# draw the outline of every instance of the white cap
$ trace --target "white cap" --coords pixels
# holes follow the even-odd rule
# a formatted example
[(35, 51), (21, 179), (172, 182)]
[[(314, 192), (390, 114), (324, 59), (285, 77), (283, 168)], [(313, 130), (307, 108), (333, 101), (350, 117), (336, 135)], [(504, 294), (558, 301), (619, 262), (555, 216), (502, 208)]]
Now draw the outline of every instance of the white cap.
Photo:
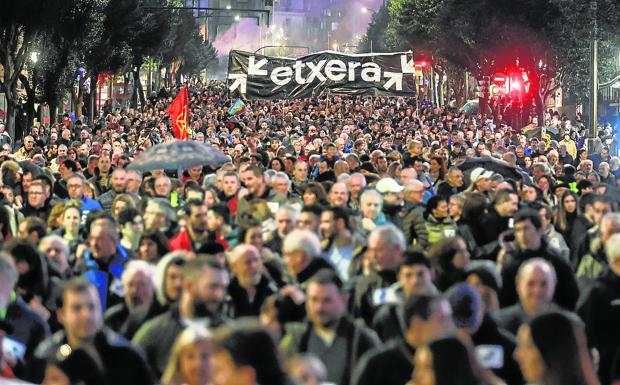
[(404, 186), (400, 185), (397, 181), (392, 178), (383, 178), (377, 183), (376, 188), (378, 192), (383, 194), (388, 193), (400, 193), (404, 188)]
[(489, 178), (494, 174), (492, 171), (488, 171), (483, 168), (479, 167), (480, 168), (476, 168), (471, 172), (470, 177), (470, 181), (473, 183), (477, 182), (480, 178)]

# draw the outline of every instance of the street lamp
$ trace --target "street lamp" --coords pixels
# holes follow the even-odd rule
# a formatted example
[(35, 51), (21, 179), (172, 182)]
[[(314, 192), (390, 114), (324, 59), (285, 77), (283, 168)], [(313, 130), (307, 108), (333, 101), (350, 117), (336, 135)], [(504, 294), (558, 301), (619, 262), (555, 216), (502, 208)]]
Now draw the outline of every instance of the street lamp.
[(225, 8), (228, 10), (232, 9), (231, 8), (231, 5), (229, 4), (228, 6), (227, 4)]
[(240, 16), (239, 15), (235, 15), (234, 18), (235, 21), (239, 21), (240, 20)]

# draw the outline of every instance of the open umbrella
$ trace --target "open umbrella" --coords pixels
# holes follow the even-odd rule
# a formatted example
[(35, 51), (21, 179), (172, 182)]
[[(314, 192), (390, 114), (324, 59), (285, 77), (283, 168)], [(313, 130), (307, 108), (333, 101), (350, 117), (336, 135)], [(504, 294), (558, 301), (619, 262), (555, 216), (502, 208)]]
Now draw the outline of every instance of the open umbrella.
[[(463, 112), (468, 115), (475, 115), (479, 113), (480, 113), (480, 107), (478, 98), (473, 100), (470, 100), (462, 106), (458, 111)], [(491, 114), (492, 112), (489, 106), (487, 104), (486, 112), (487, 114)]]
[(214, 169), (230, 160), (227, 156), (218, 150), (207, 144), (195, 141), (175, 141), (175, 142), (159, 144), (148, 149), (137, 157), (127, 168), (131, 170), (149, 171), (157, 169), (173, 170), (180, 169), (186, 169), (198, 166), (208, 165)]
[(486, 170), (492, 171), (503, 176), (505, 178), (511, 178), (517, 180), (522, 179), (522, 174), (517, 168), (502, 160), (487, 156), (485, 157), (475, 157), (469, 158), (457, 166), (458, 168), (464, 172), (470, 171), (476, 168), (480, 167)]

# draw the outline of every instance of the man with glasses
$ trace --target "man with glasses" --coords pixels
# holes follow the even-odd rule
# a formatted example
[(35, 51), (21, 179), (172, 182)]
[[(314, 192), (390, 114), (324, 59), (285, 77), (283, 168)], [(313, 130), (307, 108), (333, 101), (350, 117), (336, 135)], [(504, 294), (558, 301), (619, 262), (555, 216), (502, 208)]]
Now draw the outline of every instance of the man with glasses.
[(21, 211), (25, 218), (30, 216), (37, 217), (47, 222), (47, 219), (50, 213), (51, 209), (50, 205), (46, 205), (46, 198), (43, 183), (39, 180), (35, 180), (31, 182), (27, 191), (27, 199), (24, 206)]
[(72, 173), (67, 179), (67, 183), (68, 199), (75, 200), (81, 202), (82, 217), (83, 221), (91, 211), (95, 211), (102, 210), (102, 207), (98, 201), (93, 199), (88, 198), (84, 196), (84, 190), (85, 180), (83, 176), (79, 173)]

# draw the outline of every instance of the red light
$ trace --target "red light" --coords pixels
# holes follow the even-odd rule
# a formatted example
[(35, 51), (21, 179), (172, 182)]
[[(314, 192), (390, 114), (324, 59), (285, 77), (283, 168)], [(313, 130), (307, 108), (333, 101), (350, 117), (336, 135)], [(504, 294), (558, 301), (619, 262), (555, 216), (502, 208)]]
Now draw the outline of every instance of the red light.
[(511, 82), (510, 87), (511, 91), (520, 91), (521, 89), (521, 83), (517, 80), (515, 79)]
[(420, 62), (420, 66), (422, 67), (426, 67), (427, 63), (425, 61), (421, 61), (423, 62)]

